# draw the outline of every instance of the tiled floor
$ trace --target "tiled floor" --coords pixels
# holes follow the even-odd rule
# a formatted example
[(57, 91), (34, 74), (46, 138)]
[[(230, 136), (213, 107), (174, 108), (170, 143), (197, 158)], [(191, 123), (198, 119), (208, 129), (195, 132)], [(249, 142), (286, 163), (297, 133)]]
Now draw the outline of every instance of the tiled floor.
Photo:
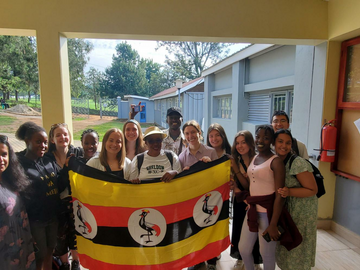
[[(319, 270), (355, 270), (360, 269), (360, 248), (358, 248), (333, 232), (332, 231), (318, 230), (317, 239), (316, 266), (312, 269)], [(229, 256), (229, 248), (223, 252), (221, 258), (217, 264), (217, 270), (231, 270), (235, 262), (235, 260)], [(15, 151), (23, 150), (25, 146), (23, 142), (18, 141), (13, 134), (5, 134), (9, 136), (9, 140)], [(80, 146), (80, 142), (77, 141), (73, 143)]]
[[(320, 230), (320, 228), (317, 232), (317, 242), (316, 261), (316, 265), (311, 269), (322, 270), (355, 270), (360, 269), (360, 249), (350, 243), (341, 237), (330, 231)], [(231, 270), (235, 262), (235, 260), (229, 256), (229, 249), (224, 251), (220, 260), (217, 265), (217, 270)], [(276, 269), (281, 269), (277, 267)]]

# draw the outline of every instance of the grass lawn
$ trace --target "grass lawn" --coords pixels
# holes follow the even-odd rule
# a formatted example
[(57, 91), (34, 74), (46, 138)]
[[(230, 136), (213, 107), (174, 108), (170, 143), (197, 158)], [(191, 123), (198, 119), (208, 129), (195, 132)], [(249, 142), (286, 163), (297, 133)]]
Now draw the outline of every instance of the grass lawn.
[[(75, 132), (74, 136), (74, 140), (80, 140), (83, 130), (88, 129), (93, 129), (97, 131), (99, 135), (99, 141), (102, 141), (102, 139), (104, 135), (107, 131), (108, 130), (112, 128), (117, 128), (121, 130), (123, 129), (124, 122), (117, 120), (112, 120), (112, 121), (102, 124), (98, 125), (88, 126), (81, 131), (77, 132)], [(145, 128), (151, 126), (151, 124), (141, 124), (142, 128)]]
[(8, 126), (12, 124), (16, 121), (16, 117), (10, 116), (0, 115), (0, 124), (1, 122), (0, 128), (0, 132), (8, 133), (9, 132), (14, 132)]

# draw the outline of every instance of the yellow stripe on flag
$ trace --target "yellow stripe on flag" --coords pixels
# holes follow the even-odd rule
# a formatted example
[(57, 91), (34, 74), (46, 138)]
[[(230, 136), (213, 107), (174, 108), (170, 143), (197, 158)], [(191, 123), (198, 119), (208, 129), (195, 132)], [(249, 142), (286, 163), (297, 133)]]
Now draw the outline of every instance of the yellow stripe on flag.
[(139, 248), (119, 247), (96, 244), (82, 237), (77, 237), (78, 251), (81, 254), (85, 254), (96, 260), (98, 260), (106, 263), (124, 265), (153, 265), (166, 263), (180, 259), (189, 254), (196, 251), (202, 250), (206, 245), (223, 239), (229, 235), (229, 219), (218, 221), (215, 225), (206, 228), (194, 235), (186, 239), (164, 247), (151, 247)]
[(185, 201), (203, 195), (204, 191), (214, 189), (229, 181), (230, 171), (230, 160), (226, 161), (208, 169), (183, 177), (176, 179), (169, 183), (139, 184), (141, 185), (114, 183), (101, 181), (81, 175), (72, 171), (69, 172), (72, 192), (72, 196), (75, 197), (83, 203), (93, 205), (101, 206), (130, 207), (134, 208), (163, 206)]

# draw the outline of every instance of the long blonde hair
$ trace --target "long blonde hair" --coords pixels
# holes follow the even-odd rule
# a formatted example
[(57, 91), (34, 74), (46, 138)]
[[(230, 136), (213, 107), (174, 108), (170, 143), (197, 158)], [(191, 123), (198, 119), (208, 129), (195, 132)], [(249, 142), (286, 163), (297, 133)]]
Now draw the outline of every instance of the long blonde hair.
[(104, 167), (109, 166), (108, 162), (107, 161), (107, 156), (106, 143), (112, 133), (115, 132), (119, 134), (121, 138), (122, 142), (122, 146), (116, 157), (119, 163), (119, 168), (120, 170), (123, 169), (126, 156), (126, 152), (125, 141), (124, 136), (121, 130), (116, 128), (111, 128), (113, 129), (108, 130), (105, 134), (102, 141), (102, 146), (101, 151), (99, 157), (100, 162)]

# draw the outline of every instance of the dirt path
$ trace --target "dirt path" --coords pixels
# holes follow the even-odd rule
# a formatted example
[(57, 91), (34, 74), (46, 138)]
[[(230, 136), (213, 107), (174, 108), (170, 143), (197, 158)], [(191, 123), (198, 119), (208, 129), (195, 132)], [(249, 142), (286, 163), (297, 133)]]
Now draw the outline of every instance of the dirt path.
[[(10, 113), (0, 112), (0, 115), (9, 116), (15, 117), (16, 119), (13, 123), (5, 126), (2, 125), (0, 128), (1, 132), (8, 133), (15, 133), (15, 132), (19, 126), (25, 122), (30, 121), (31, 121), (41, 126), (42, 124), (42, 117), (40, 116), (30, 116)], [(117, 117), (104, 117), (101, 120), (99, 116), (90, 115), (89, 118), (85, 118), (84, 120), (76, 120), (76, 122), (73, 118), (73, 131), (75, 132), (83, 130), (88, 126), (93, 125), (98, 125), (111, 121)]]

